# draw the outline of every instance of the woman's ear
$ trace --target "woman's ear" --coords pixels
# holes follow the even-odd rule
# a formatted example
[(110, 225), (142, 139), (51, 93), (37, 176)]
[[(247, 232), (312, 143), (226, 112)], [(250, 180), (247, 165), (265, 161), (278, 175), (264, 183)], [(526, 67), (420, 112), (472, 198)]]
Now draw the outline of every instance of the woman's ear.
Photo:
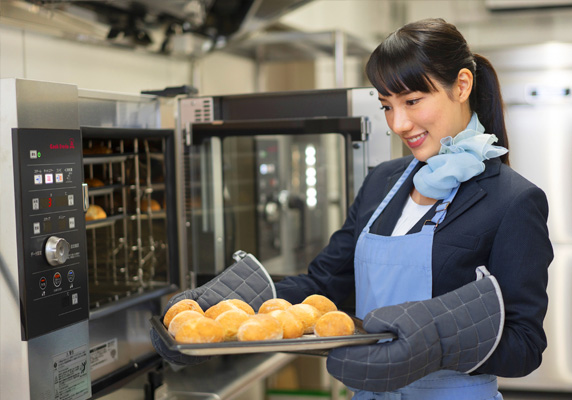
[(472, 90), (473, 84), (473, 75), (470, 70), (466, 68), (462, 68), (458, 74), (456, 85), (457, 92), (459, 101), (462, 103), (468, 100)]

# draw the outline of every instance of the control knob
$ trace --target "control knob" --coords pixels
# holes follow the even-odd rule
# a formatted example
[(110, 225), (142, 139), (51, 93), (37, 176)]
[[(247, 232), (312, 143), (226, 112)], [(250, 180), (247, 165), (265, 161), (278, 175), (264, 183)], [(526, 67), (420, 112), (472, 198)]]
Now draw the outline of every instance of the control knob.
[(70, 245), (65, 239), (54, 236), (51, 236), (47, 241), (45, 247), (45, 252), (46, 258), (49, 264), (53, 266), (64, 264), (69, 257)]

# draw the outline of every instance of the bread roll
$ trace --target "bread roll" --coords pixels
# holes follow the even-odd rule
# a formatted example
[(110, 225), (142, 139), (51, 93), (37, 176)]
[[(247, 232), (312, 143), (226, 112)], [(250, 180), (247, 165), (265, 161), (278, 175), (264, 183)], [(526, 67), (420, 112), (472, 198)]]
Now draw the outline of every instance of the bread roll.
[(353, 335), (355, 331), (355, 325), (352, 319), (346, 313), (339, 311), (331, 311), (321, 316), (317, 321), (314, 328), (315, 335), (320, 337), (341, 336)]
[(237, 334), (238, 330), (242, 323), (249, 319), (250, 315), (244, 311), (238, 308), (226, 311), (220, 314), (215, 320), (223, 326), (224, 330), (224, 341), (232, 341), (237, 339)]
[(203, 311), (199, 304), (195, 301), (190, 299), (184, 299), (171, 306), (164, 316), (163, 321), (164, 325), (168, 328), (170, 323), (177, 314), (183, 311), (189, 310), (198, 312), (202, 315), (204, 315)]
[(181, 326), (185, 323), (191, 319), (199, 317), (204, 317), (204, 315), (196, 311), (187, 310), (180, 312), (174, 316), (170, 323), (168, 327), (168, 332), (174, 337)]
[(267, 314), (258, 314), (252, 316), (240, 326), (237, 333), (237, 337), (239, 341), (252, 341), (275, 340), (279, 340), (283, 338), (283, 333), (282, 324), (276, 319)]
[(152, 199), (151, 199), (150, 203), (146, 200), (148, 199), (143, 199), (141, 202), (141, 210), (142, 212), (146, 212), (149, 208), (149, 203), (150, 205), (151, 211), (160, 211), (161, 209), (161, 205), (156, 200)]
[(90, 205), (85, 215), (85, 220), (88, 221), (103, 219), (107, 218), (107, 215), (103, 208), (97, 205)]
[(241, 300), (235, 299), (230, 299), (226, 300), (223, 300), (206, 310), (205, 316), (209, 318), (215, 319), (222, 313), (229, 310), (234, 309), (240, 309), (244, 311), (250, 315), (255, 315), (254, 311), (250, 305), (245, 302)]
[(105, 186), (104, 182), (97, 178), (86, 178), (85, 181), (89, 188), (94, 188), (101, 187)]
[(249, 304), (242, 300), (238, 299), (230, 299), (228, 300), (224, 300), (229, 302), (245, 312), (250, 315), (255, 315), (255, 311), (254, 310)]
[(208, 308), (205, 312), (205, 316), (214, 320), (215, 319), (221, 314), (227, 311), (232, 310), (241, 310), (233, 304), (227, 301), (222, 301)]
[(313, 333), (314, 326), (318, 318), (322, 315), (320, 311), (315, 307), (311, 305), (307, 304), (295, 304), (286, 310), (293, 314), (299, 321), (301, 321), (304, 327), (304, 333)]
[(260, 307), (258, 311), (259, 314), (263, 314), (268, 313), (275, 310), (285, 310), (290, 307), (292, 306), (292, 304), (286, 300), (278, 298), (274, 298), (276, 299), (270, 299), (264, 302)]
[(87, 155), (104, 154), (111, 154), (113, 150), (103, 145), (94, 145), (93, 147), (85, 148), (83, 150), (83, 154)]
[(175, 340), (180, 343), (213, 343), (222, 342), (224, 339), (224, 329), (220, 323), (209, 318), (203, 317), (195, 318), (189, 320), (180, 326), (175, 336)]
[(274, 310), (266, 314), (275, 318), (282, 324), (283, 332), (283, 338), (286, 339), (300, 338), (304, 333), (304, 325), (291, 313), (287, 311), (283, 310)]
[(322, 295), (315, 294), (307, 297), (301, 304), (307, 304), (311, 305), (315, 307), (323, 314), (329, 312), (338, 310), (335, 304), (330, 300), (326, 297)]

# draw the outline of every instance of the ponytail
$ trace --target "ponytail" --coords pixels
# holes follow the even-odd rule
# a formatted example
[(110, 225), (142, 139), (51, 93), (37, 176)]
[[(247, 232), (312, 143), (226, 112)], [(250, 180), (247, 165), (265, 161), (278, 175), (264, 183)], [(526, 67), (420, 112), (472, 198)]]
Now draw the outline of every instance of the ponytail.
[[(470, 104), (472, 111), (476, 112), (487, 133), (492, 133), (496, 135), (498, 139), (497, 145), (507, 148), (509, 148), (507, 133), (504, 118), (504, 108), (500, 86), (496, 72), (490, 62), (484, 57), (474, 53), (474, 59), (476, 63), (476, 70), (474, 82), (474, 89), (470, 97)], [(499, 158), (504, 163), (509, 165), (509, 159), (508, 152)]]

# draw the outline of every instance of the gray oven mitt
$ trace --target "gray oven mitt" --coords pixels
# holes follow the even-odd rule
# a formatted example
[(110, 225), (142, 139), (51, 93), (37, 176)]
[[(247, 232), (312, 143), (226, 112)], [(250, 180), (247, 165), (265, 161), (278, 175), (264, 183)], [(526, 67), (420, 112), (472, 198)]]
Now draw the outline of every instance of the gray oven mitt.
[[(210, 281), (198, 288), (184, 291), (172, 297), (169, 301), (164, 311), (163, 316), (172, 305), (184, 299), (191, 299), (197, 301), (203, 310), (205, 310), (223, 300), (230, 299), (239, 299), (245, 301), (256, 311), (264, 301), (276, 297), (276, 292), (274, 284), (268, 272), (254, 256), (243, 251), (236, 251), (233, 256), (236, 262)], [(152, 343), (158, 353), (168, 362), (181, 365), (192, 365), (205, 361), (210, 357), (197, 357), (185, 355), (178, 352), (169, 350), (153, 327), (150, 333)]]
[(504, 306), (501, 291), (497, 281), (484, 267), (478, 267), (477, 272), (477, 280), (449, 293), (427, 300), (410, 302), (376, 309), (366, 315), (363, 326), (368, 333), (393, 332), (397, 338), (390, 342), (378, 343), (371, 345), (339, 348), (331, 351), (327, 361), (327, 370), (337, 379), (343, 382), (347, 387), (374, 392), (384, 392), (397, 390), (431, 373), (442, 369), (453, 370), (468, 373), (475, 370), (487, 360), (496, 348), (501, 337), (504, 323)]

